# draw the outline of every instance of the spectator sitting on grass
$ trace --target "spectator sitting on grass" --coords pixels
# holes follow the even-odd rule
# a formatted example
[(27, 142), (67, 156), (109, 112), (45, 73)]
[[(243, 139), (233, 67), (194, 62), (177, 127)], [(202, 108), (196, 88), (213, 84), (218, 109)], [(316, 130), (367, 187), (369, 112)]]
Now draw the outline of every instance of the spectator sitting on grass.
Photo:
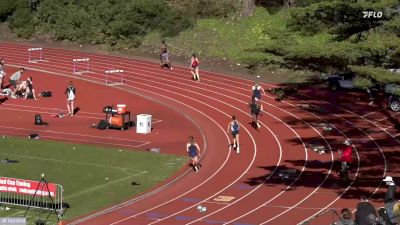
[(18, 84), (21, 77), (25, 70), (24, 68), (20, 68), (19, 70), (12, 75), (10, 77), (9, 81), (11, 85), (15, 88), (17, 87), (17, 83)]
[(352, 219), (352, 215), (351, 211), (347, 208), (345, 208), (341, 210), (341, 217), (339, 221), (334, 223), (333, 225), (355, 225), (354, 221)]

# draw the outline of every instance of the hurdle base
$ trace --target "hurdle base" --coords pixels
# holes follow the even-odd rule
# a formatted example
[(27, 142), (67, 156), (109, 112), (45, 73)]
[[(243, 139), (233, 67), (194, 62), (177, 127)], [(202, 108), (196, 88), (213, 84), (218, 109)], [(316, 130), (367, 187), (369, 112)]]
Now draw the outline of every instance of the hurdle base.
[(76, 71), (72, 73), (74, 74), (81, 75), (87, 73), (94, 73), (90, 71)]
[(46, 62), (50, 62), (47, 60), (31, 60), (27, 62), (32, 63)]
[(111, 86), (125, 85), (124, 84), (124, 82), (120, 83), (114, 82), (106, 82), (106, 85)]

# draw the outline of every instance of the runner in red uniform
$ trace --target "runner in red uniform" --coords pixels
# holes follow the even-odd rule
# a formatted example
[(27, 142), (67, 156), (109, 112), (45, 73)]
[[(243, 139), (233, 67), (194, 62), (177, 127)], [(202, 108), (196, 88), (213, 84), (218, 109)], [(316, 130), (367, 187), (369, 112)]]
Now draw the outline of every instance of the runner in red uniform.
[(199, 62), (199, 61), (195, 54), (192, 54), (191, 63), (190, 67), (192, 75), (193, 75), (193, 79), (199, 81), (200, 81), (200, 78), (198, 70)]
[(351, 144), (349, 140), (347, 140), (343, 143), (345, 146), (343, 150), (339, 150), (340, 159), (339, 160), (341, 164), (340, 174), (343, 181), (347, 181), (349, 179), (348, 174), (349, 169), (351, 165), (352, 159), (352, 154), (353, 148), (352, 150)]

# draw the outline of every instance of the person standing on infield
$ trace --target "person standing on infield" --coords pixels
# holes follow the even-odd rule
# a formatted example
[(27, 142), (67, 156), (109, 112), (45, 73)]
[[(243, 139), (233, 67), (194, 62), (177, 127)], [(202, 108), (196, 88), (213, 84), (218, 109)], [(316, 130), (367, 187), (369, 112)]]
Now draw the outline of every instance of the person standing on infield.
[(228, 132), (228, 135), (230, 130), (233, 137), (233, 144), (229, 145), (230, 150), (232, 146), (236, 151), (238, 154), (240, 150), (239, 143), (239, 135), (240, 123), (236, 120), (236, 116), (232, 116), (232, 120), (228, 125), (227, 134)]
[(198, 161), (199, 161), (199, 156), (200, 158), (201, 153), (199, 145), (195, 142), (193, 136), (190, 136), (189, 139), (189, 141), (186, 146), (186, 151), (187, 151), (190, 158), (191, 158), (191, 163), (193, 168), (197, 173), (199, 170), (199, 165), (200, 165)]
[(74, 116), (74, 102), (76, 95), (76, 89), (72, 82), (73, 81), (69, 81), (68, 85), (65, 91), (65, 93), (67, 96), (67, 107), (69, 115), (70, 116)]
[(199, 70), (198, 72), (199, 61), (195, 54), (192, 54), (191, 63), (190, 67), (192, 75), (193, 75), (193, 79), (199, 81), (200, 81)]

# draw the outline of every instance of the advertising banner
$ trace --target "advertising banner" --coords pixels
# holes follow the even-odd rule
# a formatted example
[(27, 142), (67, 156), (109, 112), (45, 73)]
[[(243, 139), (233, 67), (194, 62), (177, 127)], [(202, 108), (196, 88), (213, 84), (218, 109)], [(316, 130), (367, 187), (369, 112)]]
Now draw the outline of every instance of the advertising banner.
[(48, 196), (50, 191), (50, 196), (55, 197), (56, 189), (56, 185), (53, 183), (48, 183), (47, 186), (43, 183), (38, 182), (34, 181), (24, 180), (12, 178), (0, 177), (0, 192), (4, 192), (20, 194), (32, 195), (43, 196)]

